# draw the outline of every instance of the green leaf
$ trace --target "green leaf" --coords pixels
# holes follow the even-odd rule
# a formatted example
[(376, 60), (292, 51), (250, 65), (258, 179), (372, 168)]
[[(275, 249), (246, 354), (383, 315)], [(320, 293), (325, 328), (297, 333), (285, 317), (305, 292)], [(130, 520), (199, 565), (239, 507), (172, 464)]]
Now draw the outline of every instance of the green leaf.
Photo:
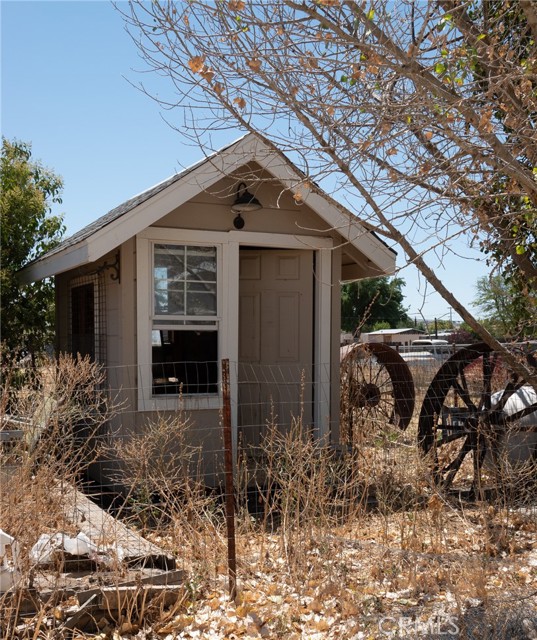
[(374, 13), (374, 9), (370, 9), (368, 13), (367, 14), (367, 19), (369, 20), (373, 20), (375, 12)]
[(445, 28), (444, 27), (452, 22), (452, 15), (450, 14), (446, 14), (441, 18), (438, 26), (438, 30), (441, 31)]
[(439, 75), (443, 74), (445, 72), (446, 68), (446, 67), (442, 62), (438, 62), (435, 66), (435, 72)]
[(517, 245), (516, 248), (516, 254), (518, 255), (522, 255), (524, 254), (526, 250), (524, 246), (520, 245)]
[(486, 34), (481, 34), (477, 37), (477, 41), (483, 40), (486, 36)]

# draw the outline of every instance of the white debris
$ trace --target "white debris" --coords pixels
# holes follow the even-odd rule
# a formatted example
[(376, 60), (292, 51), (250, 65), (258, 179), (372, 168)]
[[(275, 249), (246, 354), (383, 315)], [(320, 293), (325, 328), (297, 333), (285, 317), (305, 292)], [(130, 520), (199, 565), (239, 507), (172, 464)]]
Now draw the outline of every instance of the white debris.
[(97, 554), (98, 548), (84, 533), (80, 532), (73, 538), (64, 533), (59, 532), (54, 534), (42, 534), (30, 551), (30, 559), (35, 564), (46, 564), (52, 562), (57, 551), (62, 551), (71, 555), (92, 557), (90, 556)]
[(64, 536), (63, 541), (63, 545), (65, 552), (75, 555), (86, 555), (88, 556), (97, 551), (97, 547), (83, 532), (79, 532), (75, 538)]
[(0, 592), (5, 592), (17, 584), (20, 578), (20, 573), (18, 569), (18, 544), (14, 538), (0, 529)]

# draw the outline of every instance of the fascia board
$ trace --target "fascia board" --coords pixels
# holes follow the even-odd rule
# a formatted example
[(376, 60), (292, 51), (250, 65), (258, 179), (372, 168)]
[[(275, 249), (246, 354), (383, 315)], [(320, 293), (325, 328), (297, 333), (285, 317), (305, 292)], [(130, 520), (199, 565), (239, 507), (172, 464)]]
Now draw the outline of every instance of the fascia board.
[(39, 281), (52, 276), (72, 269), (89, 262), (88, 242), (85, 240), (78, 244), (68, 248), (62, 252), (29, 265), (18, 272), (16, 277), (21, 284), (27, 284)]
[(357, 220), (353, 220), (344, 214), (336, 207), (314, 192), (310, 192), (303, 200), (313, 209), (334, 229), (347, 241), (358, 250), (370, 261), (385, 273), (392, 273), (395, 269), (395, 254), (362, 225)]

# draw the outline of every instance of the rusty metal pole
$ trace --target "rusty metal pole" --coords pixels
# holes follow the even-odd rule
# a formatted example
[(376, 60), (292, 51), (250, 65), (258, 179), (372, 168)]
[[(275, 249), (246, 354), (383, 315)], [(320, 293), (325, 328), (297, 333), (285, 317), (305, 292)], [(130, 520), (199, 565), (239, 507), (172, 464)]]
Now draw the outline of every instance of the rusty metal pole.
[(235, 600), (237, 593), (236, 566), (235, 521), (235, 509), (232, 437), (231, 412), (229, 359), (222, 359), (222, 385), (223, 407), (223, 429), (225, 476), (225, 506), (227, 537), (227, 553), (230, 597)]

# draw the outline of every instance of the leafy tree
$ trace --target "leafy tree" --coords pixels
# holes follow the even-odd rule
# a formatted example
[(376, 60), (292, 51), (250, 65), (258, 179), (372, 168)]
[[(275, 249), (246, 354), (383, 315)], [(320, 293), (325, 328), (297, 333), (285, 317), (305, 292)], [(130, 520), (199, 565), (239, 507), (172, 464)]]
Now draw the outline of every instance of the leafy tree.
[(460, 327), (449, 335), (447, 339), (450, 344), (455, 344), (459, 345), (464, 344), (471, 344), (479, 341), (479, 337), (466, 325), (463, 323)]
[(477, 292), (475, 303), (481, 310), (484, 320), (492, 333), (502, 340), (532, 338), (537, 334), (537, 318), (532, 314), (525, 301), (517, 292), (513, 283), (501, 275), (497, 274), (489, 277), (483, 277), (478, 280), (476, 286)]
[(372, 327), (371, 328), (372, 331), (376, 331), (380, 330), (389, 329), (391, 328), (388, 322), (379, 321), (379, 322), (374, 323)]
[(354, 2), (343, 0), (267, 0), (262, 3), (236, 0), (214, 3), (192, 0), (187, 3), (161, 2), (146, 3), (141, 0), (130, 3), (125, 18), (143, 58), (157, 73), (169, 77), (174, 96), (158, 98), (168, 107), (178, 105), (190, 107), (192, 125), (182, 130), (210, 150), (215, 131), (237, 126), (257, 133), (276, 148), (291, 154), (305, 174), (292, 188), (302, 201), (317, 184), (338, 190), (338, 194), (360, 204), (360, 215), (372, 230), (403, 249), (407, 257), (460, 317), (520, 375), (537, 386), (537, 375), (508, 352), (441, 281), (437, 268), (458, 238), (484, 249), (492, 260), (509, 268), (530, 305), (534, 305), (537, 271), (534, 230), (537, 201), (537, 146), (535, 137), (537, 106), (537, 10), (533, 2), (501, 2), (497, 0), (414, 0)]
[(453, 327), (452, 321), (448, 319), (447, 319), (438, 318), (434, 320), (434, 329), (437, 331), (448, 331), (452, 329)]
[(13, 355), (25, 349), (34, 357), (52, 338), (54, 303), (54, 289), (51, 280), (21, 286), (17, 279), (17, 271), (40, 254), (56, 246), (65, 230), (61, 216), (50, 215), (50, 203), (61, 203), (62, 180), (37, 162), (33, 161), (30, 144), (3, 139), (0, 169), (0, 204), (0, 275), (1, 339), (4, 345), (3, 352)]
[[(505, 324), (489, 314), (485, 319), (492, 332), (504, 336), (528, 336), (534, 329), (530, 318), (537, 312), (537, 303), (534, 295), (529, 293), (537, 287), (536, 277), (530, 277), (528, 286), (528, 270), (520, 267), (504, 249), (504, 243), (510, 243), (519, 259), (533, 265), (537, 264), (537, 220), (534, 203), (530, 196), (514, 188), (507, 175), (498, 173), (491, 189), (494, 205), (499, 213), (497, 217), (498, 222), (481, 241), (481, 246), (494, 273), (488, 283), (483, 278), (478, 285), (478, 292), (485, 295), (484, 303), (486, 308), (495, 296), (495, 309), (508, 318)], [(529, 76), (535, 57), (535, 35), (530, 24), (535, 9), (518, 2), (506, 2), (502, 0), (489, 0), (485, 3), (474, 2), (468, 6), (468, 15), (473, 21), (485, 24), (497, 34), (496, 46), (502, 48), (521, 68), (526, 69)], [(494, 111), (494, 118), (503, 131), (504, 139), (510, 143), (520, 165), (535, 176), (534, 158), (526, 155), (527, 145), (520, 146), (519, 141), (527, 136), (527, 132), (517, 130), (517, 126), (522, 124), (521, 117), (515, 118), (509, 109), (505, 109), (497, 90), (495, 80), (490, 80), (490, 70), (478, 62), (471, 66), (475, 79), (483, 90), (490, 91), (498, 101)], [(495, 292), (510, 296), (504, 301), (499, 300)], [(524, 321), (529, 321), (529, 327), (521, 326)]]
[(343, 330), (354, 332), (357, 328), (361, 331), (371, 331), (374, 327), (379, 328), (381, 323), (387, 328), (393, 328), (410, 321), (403, 303), (404, 296), (402, 292), (403, 280), (399, 278), (390, 279), (385, 277), (360, 280), (342, 285), (341, 304), (341, 322)]

